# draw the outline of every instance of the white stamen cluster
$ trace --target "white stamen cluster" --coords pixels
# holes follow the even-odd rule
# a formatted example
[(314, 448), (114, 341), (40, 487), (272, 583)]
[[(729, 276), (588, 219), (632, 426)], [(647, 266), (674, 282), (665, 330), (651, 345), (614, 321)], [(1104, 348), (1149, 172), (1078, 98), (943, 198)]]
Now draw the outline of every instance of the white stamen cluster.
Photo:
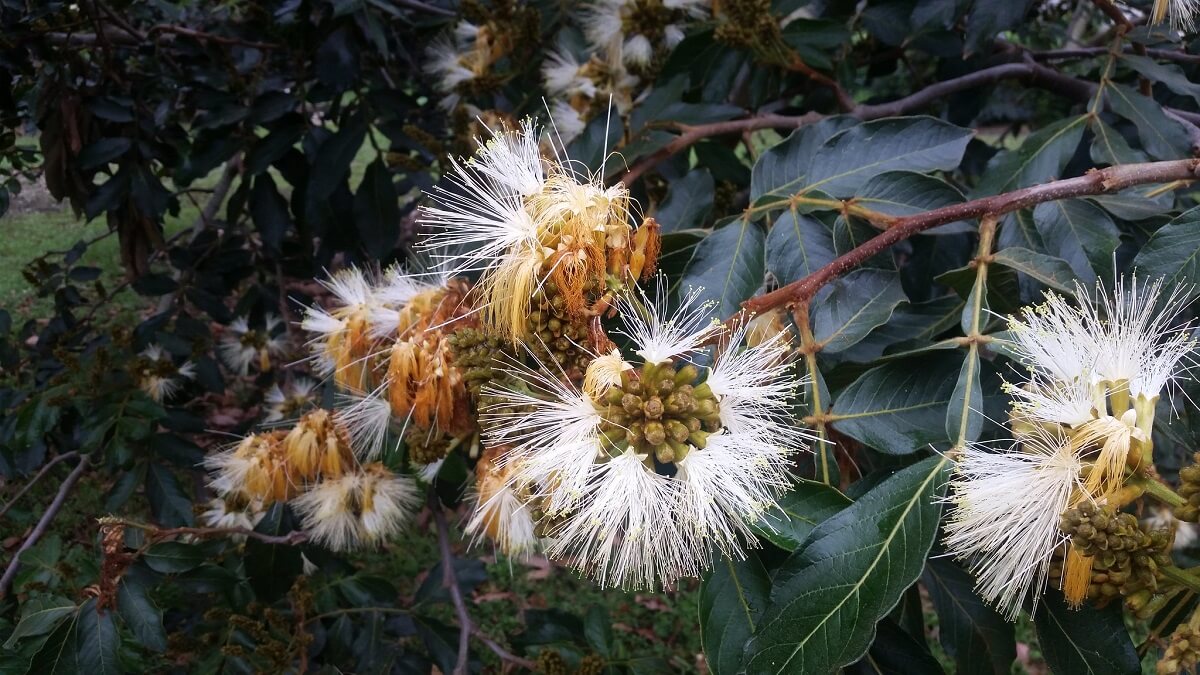
[(948, 549), (967, 563), (976, 576), (979, 592), (1012, 620), (1028, 597), (1035, 603), (1045, 585), (1051, 557), (1065, 539), (1058, 526), (1062, 511), (1083, 501), (1103, 501), (1124, 483), (1127, 467), (1143, 462), (1151, 447), (1155, 406), (1162, 391), (1191, 366), (1192, 324), (1178, 320), (1188, 301), (1189, 289), (1177, 288), (1164, 296), (1161, 281), (1147, 284), (1134, 277), (1119, 280), (1111, 294), (1099, 284), (1091, 296), (1083, 286), (1076, 286), (1077, 306), (1059, 294), (1049, 293), (1045, 302), (1009, 319), (1011, 338), (1005, 346), (1029, 372), (1023, 382), (1006, 384), (1005, 389), (1013, 398), (1011, 425), (1015, 438), (1011, 447), (998, 452), (975, 444), (961, 450), (949, 500), (956, 506), (945, 529)]
[[(613, 447), (601, 430), (603, 405), (592, 387), (590, 394), (563, 381), (552, 369), (514, 366), (509, 373), (522, 383), (518, 387), (491, 386), (484, 393), (498, 402), (480, 413), (488, 445), (511, 447), (506, 456), (510, 485), (531, 492), (547, 516), (549, 556), (567, 561), (603, 585), (638, 588), (670, 584), (680, 577), (697, 575), (710, 566), (712, 551), (741, 556), (741, 545), (754, 542), (749, 528), (791, 483), (787, 465), (794, 454), (805, 448), (805, 434), (790, 423), (789, 402), (803, 381), (795, 376), (788, 363), (789, 337), (782, 333), (753, 347), (745, 347), (745, 329), (727, 334), (728, 348), (708, 370), (705, 384), (719, 402), (721, 426), (702, 447), (689, 446), (686, 457), (674, 464), (673, 474), (624, 442)], [(674, 313), (659, 305), (642, 305), (635, 296), (620, 302), (628, 335), (649, 366), (667, 367), (699, 355), (701, 344), (724, 333), (721, 327), (706, 320), (693, 292)], [(607, 370), (621, 372), (627, 368), (597, 361)]]

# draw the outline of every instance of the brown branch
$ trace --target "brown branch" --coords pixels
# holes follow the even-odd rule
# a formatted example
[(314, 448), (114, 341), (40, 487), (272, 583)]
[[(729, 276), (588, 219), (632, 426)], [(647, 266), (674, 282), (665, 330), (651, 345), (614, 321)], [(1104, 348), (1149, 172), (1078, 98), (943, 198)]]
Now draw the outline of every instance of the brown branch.
[[(1112, 50), (1108, 47), (1082, 47), (1056, 50), (1036, 51), (1026, 52), (1034, 59), (1040, 62), (1045, 61), (1053, 61), (1095, 57), (1109, 54)], [(1192, 64), (1200, 63), (1200, 55), (1176, 50), (1156, 49), (1146, 48), (1146, 55), (1158, 59)], [(1132, 48), (1126, 47), (1124, 51), (1133, 52)]]
[(0, 581), (0, 599), (7, 597), (10, 585), (18, 572), (21, 554), (32, 547), (45, 534), (53, 520), (64, 504), (67, 497), (89, 464), (89, 456), (82, 455), (77, 465), (62, 483), (57, 494), (40, 519), (33, 530), (14, 554)]
[[(858, 104), (846, 114), (864, 121), (905, 114), (925, 107), (942, 99), (951, 94), (1007, 79), (1028, 78), (1032, 84), (1074, 98), (1086, 100), (1094, 94), (1096, 85), (1059, 73), (1030, 59), (1021, 62), (1001, 64), (931, 85), (909, 96), (882, 104)], [(792, 116), (771, 114), (702, 125), (675, 125), (683, 133), (661, 149), (637, 162), (619, 179), (628, 185), (659, 163), (707, 137), (765, 129), (792, 129), (819, 122), (828, 116), (812, 111), (802, 115)]]
[(160, 24), (152, 27), (147, 33), (147, 39), (152, 38), (158, 33), (166, 33), (190, 37), (196, 40), (228, 45), (241, 46), (265, 51), (279, 49), (283, 46), (277, 44), (252, 41), (239, 38), (224, 36), (174, 25)]
[(1089, 172), (1083, 176), (1055, 181), (1002, 194), (978, 199), (892, 220), (887, 230), (834, 260), (812, 274), (769, 293), (746, 300), (742, 306), (745, 311), (756, 314), (811, 299), (820, 288), (895, 244), (929, 228), (959, 220), (979, 218), (988, 214), (997, 216), (1045, 202), (1083, 196), (1111, 193), (1136, 185), (1198, 179), (1200, 175), (1200, 158), (1114, 166)]
[(800, 73), (817, 83), (830, 88), (834, 94), (842, 111), (850, 112), (858, 106), (854, 100), (837, 80), (814, 69), (810, 66), (797, 54), (793, 54), (790, 61), (784, 66), (789, 70)]
[(0, 517), (3, 517), (15, 504), (25, 494), (58, 463), (70, 459), (78, 458), (78, 452), (72, 451), (56, 456), (43, 465), (36, 475), (17, 492), (13, 497), (0, 511)]
[(456, 663), (451, 675), (466, 675), (468, 662), (470, 637), (472, 630), (472, 622), (464, 601), (456, 576), (446, 520), (436, 491), (430, 489), (428, 502), (436, 525), (443, 572), (443, 587), (449, 592), (460, 625), (459, 642)]
[(476, 628), (472, 630), (472, 634), (478, 639), (503, 661), (530, 670), (535, 670), (537, 665), (535, 662), (515, 655), (505, 649), (495, 641)]
[(224, 537), (240, 535), (269, 544), (294, 546), (302, 544), (308, 541), (307, 532), (300, 530), (295, 530), (283, 535), (272, 535), (261, 533), (249, 528), (233, 527), (185, 527), (163, 528), (150, 524), (136, 522), (114, 517), (107, 517), (99, 519), (102, 524), (110, 522), (117, 523), (143, 530), (152, 541), (159, 541), (175, 537), (188, 535), (201, 538), (212, 537)]
[(1129, 18), (1109, 0), (1092, 0), (1092, 3), (1096, 6), (1106, 15), (1117, 24), (1123, 27), (1127, 30), (1131, 30), (1133, 25)]

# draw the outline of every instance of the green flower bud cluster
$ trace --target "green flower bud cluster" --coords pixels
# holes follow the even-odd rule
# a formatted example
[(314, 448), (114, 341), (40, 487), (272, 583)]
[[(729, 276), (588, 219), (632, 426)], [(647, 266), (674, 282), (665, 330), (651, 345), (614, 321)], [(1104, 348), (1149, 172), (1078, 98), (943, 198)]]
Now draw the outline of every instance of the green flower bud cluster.
[(1183, 623), (1177, 627), (1168, 639), (1168, 645), (1156, 666), (1156, 675), (1174, 675), (1185, 672), (1195, 672), (1197, 667), (1200, 663), (1200, 627), (1194, 627), (1187, 623)]
[(778, 18), (773, 14), (770, 0), (733, 0), (722, 3), (714, 36), (716, 40), (734, 47), (746, 49), (769, 61), (778, 60), (779, 55), (787, 52)]
[(1188, 502), (1173, 509), (1173, 514), (1180, 520), (1188, 522), (1200, 522), (1200, 451), (1194, 455), (1192, 464), (1180, 470), (1179, 475), (1180, 484), (1177, 492)]
[(498, 360), (503, 361), (507, 353), (504, 348), (504, 340), (474, 328), (464, 328), (456, 331), (450, 336), (448, 341), (453, 351), (453, 363), (462, 372), (464, 381), (473, 395), (478, 396), (482, 387), (497, 376), (495, 365)]
[(428, 431), (411, 427), (409, 431), (405, 436), (405, 440), (410, 462), (424, 465), (433, 463), (446, 457), (451, 449), (451, 439), (441, 434), (432, 434)]
[(590, 654), (582, 658), (578, 666), (575, 671), (575, 675), (601, 675), (605, 672), (607, 664), (604, 658), (596, 654)]
[(1087, 597), (1099, 606), (1118, 595), (1124, 597), (1126, 606), (1139, 617), (1153, 613), (1162, 601), (1156, 595), (1161, 567), (1171, 565), (1170, 557), (1171, 533), (1165, 529), (1146, 531), (1133, 514), (1117, 512), (1112, 506), (1098, 506), (1090, 502), (1084, 502), (1062, 514), (1060, 524), (1062, 531), (1071, 537), (1072, 544), (1081, 554), (1093, 558), (1093, 574)]
[(636, 452), (651, 455), (662, 464), (678, 462), (685, 458), (690, 446), (705, 448), (709, 436), (720, 429), (719, 408), (715, 397), (707, 384), (696, 384), (700, 372), (695, 366), (688, 364), (679, 367), (669, 362), (662, 364), (645, 364), (639, 369), (622, 372), (620, 385), (611, 387), (605, 395), (606, 408), (602, 412), (601, 432), (613, 452), (623, 452), (626, 447), (632, 447)]
[(556, 651), (547, 648), (542, 650), (539, 654), (536, 663), (535, 672), (545, 675), (568, 675), (569, 670), (565, 659)]
[(528, 346), (540, 361), (557, 363), (571, 380), (576, 381), (582, 378), (592, 357), (583, 346), (587, 344), (588, 334), (587, 320), (581, 317), (573, 317), (568, 313), (566, 300), (553, 282), (546, 282), (534, 295), (531, 303), (532, 311), (527, 320)]
[(536, 663), (535, 672), (545, 675), (589, 675), (600, 675), (605, 672), (607, 664), (603, 658), (595, 654), (590, 654), (580, 659), (578, 666), (572, 671), (569, 667), (567, 662), (560, 653), (551, 649), (543, 649), (539, 654)]

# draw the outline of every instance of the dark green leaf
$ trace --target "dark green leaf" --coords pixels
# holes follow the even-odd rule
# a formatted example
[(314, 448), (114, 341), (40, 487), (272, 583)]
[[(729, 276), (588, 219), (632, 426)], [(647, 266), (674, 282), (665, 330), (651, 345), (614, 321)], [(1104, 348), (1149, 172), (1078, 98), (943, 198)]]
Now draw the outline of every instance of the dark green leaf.
[(1125, 138), (1116, 130), (1097, 117), (1094, 121), (1092, 127), (1094, 134), (1091, 149), (1091, 159), (1098, 164), (1105, 164), (1116, 165), (1143, 162), (1147, 159), (1145, 153), (1131, 148)]
[(611, 618), (604, 606), (596, 604), (589, 607), (584, 623), (584, 635), (588, 644), (594, 651), (602, 656), (608, 657), (612, 654), (615, 645), (613, 627)]
[(999, 33), (1017, 27), (1024, 18), (1032, 0), (1007, 0), (1003, 2), (991, 2), (976, 0), (967, 19), (966, 36), (964, 52), (968, 55), (978, 52), (987, 52)]
[(243, 167), (246, 176), (254, 176), (268, 169), (272, 164), (280, 159), (299, 142), (306, 129), (305, 124), (298, 119), (290, 123), (284, 124), (274, 129), (265, 137), (257, 140), (247, 152)]
[(983, 428), (983, 396), (981, 383), (980, 362), (977, 351), (969, 351), (964, 360), (949, 403), (947, 407), (946, 426), (946, 436), (954, 442), (978, 440)]
[(666, 197), (654, 215), (664, 233), (685, 229), (702, 227), (713, 206), (714, 190), (714, 180), (708, 169), (697, 169), (678, 180), (671, 182)]
[(1134, 259), (1132, 267), (1152, 279), (1163, 277), (1166, 288), (1192, 288), (1200, 282), (1200, 208), (1193, 208), (1176, 217), (1154, 233)]
[(1178, 95), (1190, 97), (1200, 105), (1200, 84), (1191, 82), (1181, 68), (1177, 65), (1169, 63), (1160, 63), (1149, 57), (1126, 53), (1121, 55), (1122, 61), (1151, 81), (1163, 84)]
[[(910, 171), (889, 171), (878, 175), (867, 181), (854, 197), (855, 204), (889, 216), (908, 216), (963, 202), (963, 195), (956, 188), (936, 177)], [(974, 226), (962, 221), (937, 226), (924, 232), (928, 234), (948, 234), (966, 231), (974, 231)]]
[[(262, 599), (269, 601), (283, 596), (292, 586), (296, 577), (302, 573), (303, 567), (301, 552), (297, 547), (280, 544), (270, 544), (251, 538), (246, 541), (245, 558), (246, 574), (251, 584)], [(297, 525), (285, 503), (277, 502), (271, 506), (254, 529), (259, 533), (275, 536), (285, 535), (295, 529)]]
[(997, 194), (1049, 181), (1058, 178), (1078, 147), (1088, 120), (1087, 115), (1062, 120), (1048, 125), (1026, 137), (1018, 149), (1001, 151), (990, 160), (979, 184), (972, 194), (977, 197)]
[(903, 117), (877, 120), (848, 129), (829, 139), (814, 155), (808, 173), (804, 193), (816, 190), (840, 198), (852, 197), (871, 178), (888, 171), (899, 170), (922, 172), (957, 168), (973, 132), (930, 117)]
[(956, 564), (945, 558), (933, 557), (928, 562), (922, 578), (938, 615), (939, 639), (947, 653), (954, 658), (958, 672), (962, 675), (1007, 675), (1016, 656), (1014, 627), (975, 593), (973, 578)]
[(701, 641), (709, 670), (716, 675), (734, 675), (741, 671), (743, 653), (746, 642), (753, 633), (766, 607), (771, 589), (770, 577), (757, 555), (751, 550), (742, 561), (722, 556), (714, 565), (714, 569), (702, 582), (699, 593), (699, 616)]
[(191, 499), (182, 488), (174, 474), (168, 468), (156, 463), (150, 463), (147, 470), (145, 490), (155, 516), (160, 524), (170, 527), (193, 526), (194, 522)]
[(118, 612), (125, 624), (133, 633), (141, 645), (152, 651), (161, 653), (167, 649), (167, 638), (163, 625), (162, 612), (150, 597), (149, 593), (151, 581), (149, 574), (139, 567), (134, 567), (123, 575), (118, 591), (117, 604)]
[(287, 201), (280, 195), (270, 173), (264, 171), (255, 178), (250, 197), (250, 214), (268, 249), (275, 252), (279, 251), (290, 224)]
[(882, 452), (890, 454), (907, 454), (926, 448), (931, 444), (944, 445), (949, 441), (945, 430), (946, 411), (957, 383), (962, 361), (942, 355), (935, 354), (906, 360), (890, 362), (868, 371), (840, 393), (834, 402), (832, 412), (836, 429)]
[(19, 640), (29, 637), (39, 636), (51, 632), (77, 610), (75, 603), (60, 596), (38, 595), (25, 602), (21, 607), (21, 613), (19, 622), (3, 646), (7, 649), (13, 649)]
[(1129, 86), (1109, 81), (1106, 85), (1109, 104), (1113, 112), (1131, 121), (1137, 127), (1143, 148), (1153, 157), (1161, 160), (1190, 157), (1191, 140), (1181, 122), (1168, 116), (1154, 99), (1142, 95)]
[(79, 654), (76, 628), (79, 621), (79, 612), (75, 612), (56, 628), (34, 656), (28, 672), (40, 675), (76, 675), (82, 672), (81, 665), (78, 660)]
[(1120, 603), (1112, 603), (1101, 611), (1086, 605), (1077, 610), (1070, 609), (1059, 591), (1049, 588), (1040, 600), (1034, 620), (1038, 641), (1046, 661), (1055, 675), (1135, 675), (1141, 672), (1138, 656), (1124, 624), (1122, 609)]
[(77, 629), (78, 658), (80, 670), (88, 675), (118, 675), (123, 672), (117, 661), (117, 656), (120, 645), (120, 638), (115, 622), (114, 613), (110, 610), (98, 611), (95, 599), (91, 599), (80, 608)]
[(752, 204), (765, 196), (785, 197), (798, 190), (806, 181), (808, 169), (817, 150), (830, 138), (839, 132), (858, 124), (857, 120), (842, 115), (802, 127), (794, 132), (785, 140), (761, 155), (753, 167), (750, 199)]
[(768, 235), (766, 245), (766, 267), (782, 284), (791, 283), (811, 274), (834, 259), (836, 255), (830, 230), (816, 218), (804, 214), (793, 208), (783, 211), (775, 222)]
[(820, 524), (777, 573), (766, 613), (746, 649), (748, 672), (797, 673), (830, 673), (861, 658), (874, 638), (876, 623), (894, 607), (903, 593), (920, 575), (929, 549), (938, 530), (939, 498), (945, 482), (948, 459), (937, 455), (899, 471), (863, 495), (858, 501)]
[[(945, 672), (929, 651), (927, 645), (920, 642), (893, 621), (885, 618), (877, 626), (877, 635), (868, 652), (861, 660), (847, 667), (843, 672), (847, 675), (934, 675)], [(959, 671), (959, 675), (963, 675), (964, 671)]]
[(1087, 201), (1071, 199), (1048, 202), (1038, 205), (1034, 211), (1034, 220), (1047, 252), (1065, 260), (1077, 276), (1086, 283), (1095, 279), (1098, 274), (1103, 278), (1112, 278), (1113, 253), (1120, 243), (1120, 234), (1115, 224), (1103, 210)]
[(700, 293), (700, 300), (712, 302), (711, 316), (722, 319), (729, 317), (740, 308), (740, 303), (749, 298), (762, 286), (765, 272), (765, 237), (761, 228), (749, 220), (741, 219), (718, 228), (698, 245), (681, 283), (683, 288), (703, 289)]
[(205, 557), (203, 551), (198, 545), (174, 541), (156, 543), (148, 549), (142, 558), (150, 568), (160, 573), (169, 574), (185, 572), (195, 568), (205, 561)]
[(335, 134), (324, 141), (318, 149), (313, 162), (307, 196), (310, 200), (321, 201), (328, 197), (347, 177), (353, 160), (366, 138), (367, 126), (360, 116), (353, 116)]
[(819, 293), (813, 305), (812, 324), (815, 339), (825, 353), (835, 353), (848, 348), (860, 341), (874, 328), (887, 322), (896, 306), (907, 300), (897, 273), (868, 269), (860, 269), (832, 282)]
[(125, 154), (132, 145), (131, 139), (123, 137), (111, 137), (98, 140), (84, 148), (77, 158), (80, 168), (85, 170), (92, 169), (105, 165)]
[(1026, 274), (1053, 289), (1070, 294), (1074, 293), (1074, 281), (1076, 277), (1067, 263), (1062, 259), (1046, 255), (1025, 248), (1013, 246), (996, 251), (993, 262)]
[(354, 200), (355, 222), (360, 237), (367, 254), (376, 259), (384, 259), (395, 246), (399, 232), (400, 214), (398, 199), (390, 172), (382, 158), (377, 158), (367, 168)]
[(850, 504), (851, 500), (834, 487), (820, 482), (798, 478), (791, 490), (776, 500), (776, 504), (769, 509), (758, 522), (751, 526), (755, 533), (780, 548), (789, 551), (795, 551), (817, 525)]

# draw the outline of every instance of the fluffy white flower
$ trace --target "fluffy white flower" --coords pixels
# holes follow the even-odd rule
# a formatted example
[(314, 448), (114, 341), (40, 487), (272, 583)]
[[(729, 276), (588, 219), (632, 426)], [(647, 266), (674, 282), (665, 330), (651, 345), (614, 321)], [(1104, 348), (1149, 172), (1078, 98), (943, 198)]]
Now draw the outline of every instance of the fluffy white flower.
[(644, 456), (629, 451), (600, 465), (592, 487), (576, 513), (551, 534), (554, 540), (548, 551), (554, 557), (567, 560), (572, 566), (589, 575), (602, 586), (617, 586), (633, 588), (652, 588), (661, 583), (668, 583), (680, 577), (697, 575), (706, 554), (703, 541), (675, 524), (672, 517), (680, 504), (680, 484), (647, 468)]
[(978, 592), (1010, 620), (1016, 619), (1027, 597), (1036, 603), (1046, 585), (1050, 563), (1055, 550), (1068, 540), (1059, 527), (1060, 516), (1084, 490), (1079, 476), (1083, 465), (1067, 437), (1042, 430), (1002, 453), (980, 444), (968, 444), (958, 459), (951, 481), (951, 492), (947, 499), (954, 506), (944, 527), (946, 548), (966, 563), (976, 578)]
[(272, 314), (266, 314), (262, 328), (252, 328), (245, 317), (238, 317), (228, 326), (218, 346), (218, 352), (227, 365), (236, 373), (242, 375), (248, 374), (251, 366), (257, 363), (262, 370), (268, 370), (271, 366), (271, 357), (279, 356), (284, 346), (283, 336), (278, 331), (282, 324), (282, 320)]
[(1196, 20), (1200, 15), (1200, 0), (1155, 0), (1151, 13), (1152, 20), (1156, 23), (1161, 23), (1164, 19), (1169, 18), (1172, 28), (1185, 33), (1194, 29)]
[(624, 327), (624, 332), (637, 346), (636, 353), (641, 356), (649, 363), (661, 363), (693, 351), (721, 330), (720, 324), (712, 321), (709, 314), (712, 306), (699, 300), (703, 288), (692, 288), (681, 300), (674, 312), (669, 309), (665, 283), (660, 275), (657, 282), (657, 292), (653, 300), (639, 289), (634, 293), (617, 295), (617, 305)]
[(291, 501), (292, 505), (302, 517), (303, 524), (312, 540), (334, 551), (343, 551), (367, 544), (375, 544), (398, 533), (411, 519), (422, 503), (419, 490), (411, 478), (393, 474), (378, 464), (371, 464), (336, 478), (325, 479)]
[[(262, 519), (265, 515), (261, 502), (256, 500), (252, 502), (240, 505), (231, 503), (228, 497), (217, 497), (208, 502), (206, 510), (201, 514), (201, 518), (207, 526), (217, 528), (238, 528), (252, 530)], [(235, 541), (246, 541), (246, 535), (235, 534), (230, 537)]]
[[(451, 160), (451, 168), (447, 175), (450, 187), (435, 186), (430, 194), (436, 205), (423, 209), (422, 222), (432, 229), (422, 246), (454, 273), (486, 269), (516, 249), (537, 247), (537, 227), (525, 207), (524, 198), (540, 190), (545, 180), (544, 167), (537, 144), (538, 135), (531, 120), (527, 120), (520, 130), (494, 132), (490, 141), (480, 143), (480, 149), (474, 157), (465, 161)], [(465, 251), (465, 253), (447, 258), (443, 250)]]
[(189, 360), (177, 366), (169, 353), (158, 344), (149, 344), (139, 355), (136, 374), (140, 388), (154, 400), (160, 402), (172, 397), (182, 385), (183, 381), (195, 378), (195, 365)]
[(568, 96), (583, 95), (592, 99), (596, 94), (596, 84), (582, 74), (583, 65), (569, 50), (556, 50), (549, 53), (542, 67), (542, 71), (547, 93), (553, 96)]
[(552, 131), (555, 143), (561, 146), (565, 146), (579, 136), (586, 128), (586, 122), (581, 114), (567, 102), (562, 100), (555, 100), (551, 105)]
[(1006, 382), (1003, 389), (1014, 398), (1013, 409), (1016, 417), (1021, 420), (1036, 423), (1060, 424), (1075, 427), (1094, 419), (1096, 412), (1096, 402), (1090, 376), (1085, 375), (1063, 383), (1035, 375), (1023, 387)]
[(281, 388), (278, 384), (273, 385), (267, 392), (264, 398), (266, 413), (262, 421), (272, 423), (294, 418), (307, 409), (315, 405), (317, 401), (315, 393), (317, 382), (307, 377), (298, 376), (293, 378)]
[(500, 485), (488, 498), (478, 501), (468, 522), (465, 527), (465, 532), (473, 537), (474, 541), (485, 535), (493, 539), (498, 549), (507, 555), (518, 558), (530, 555), (537, 549), (538, 538), (535, 532), (535, 522), (528, 506), (518, 496), (516, 490), (507, 485)]
[(1126, 387), (1132, 395), (1153, 399), (1190, 364), (1184, 362), (1195, 347), (1191, 324), (1178, 322), (1178, 316), (1187, 305), (1189, 289), (1177, 287), (1168, 295), (1163, 296), (1161, 279), (1148, 285), (1133, 277), (1119, 280), (1111, 294), (1099, 283), (1093, 296), (1079, 284), (1075, 293), (1080, 304), (1076, 307), (1060, 294), (1048, 293), (1044, 303), (1010, 319), (1011, 348), (1036, 377), (1059, 382), (1071, 382), (1087, 376), (1094, 385), (1107, 383), (1108, 387)]
[[(746, 328), (735, 331), (702, 382), (700, 369), (685, 361), (714, 330), (706, 318), (693, 320), (685, 303), (682, 317), (652, 310), (629, 330), (648, 363), (635, 373), (617, 352), (598, 358), (584, 378), (593, 380), (583, 392), (545, 368), (512, 367), (509, 371), (522, 385), (484, 389), (497, 402), (480, 415), (489, 447), (510, 447), (505, 458), (510, 483), (540, 500), (552, 523), (550, 555), (565, 559), (603, 584), (638, 587), (669, 583), (709, 567), (713, 548), (731, 554), (754, 540), (747, 525), (776, 503), (775, 498), (790, 487), (789, 461), (804, 446), (806, 435), (790, 423), (790, 401), (802, 383), (788, 364), (788, 333), (778, 333), (753, 347), (745, 348)], [(633, 424), (621, 415), (665, 405)], [(664, 394), (642, 399), (648, 380)], [(636, 448), (653, 446), (657, 463)], [(675, 465), (675, 471), (658, 472), (659, 463)], [(626, 311), (645, 307), (628, 305)]]

